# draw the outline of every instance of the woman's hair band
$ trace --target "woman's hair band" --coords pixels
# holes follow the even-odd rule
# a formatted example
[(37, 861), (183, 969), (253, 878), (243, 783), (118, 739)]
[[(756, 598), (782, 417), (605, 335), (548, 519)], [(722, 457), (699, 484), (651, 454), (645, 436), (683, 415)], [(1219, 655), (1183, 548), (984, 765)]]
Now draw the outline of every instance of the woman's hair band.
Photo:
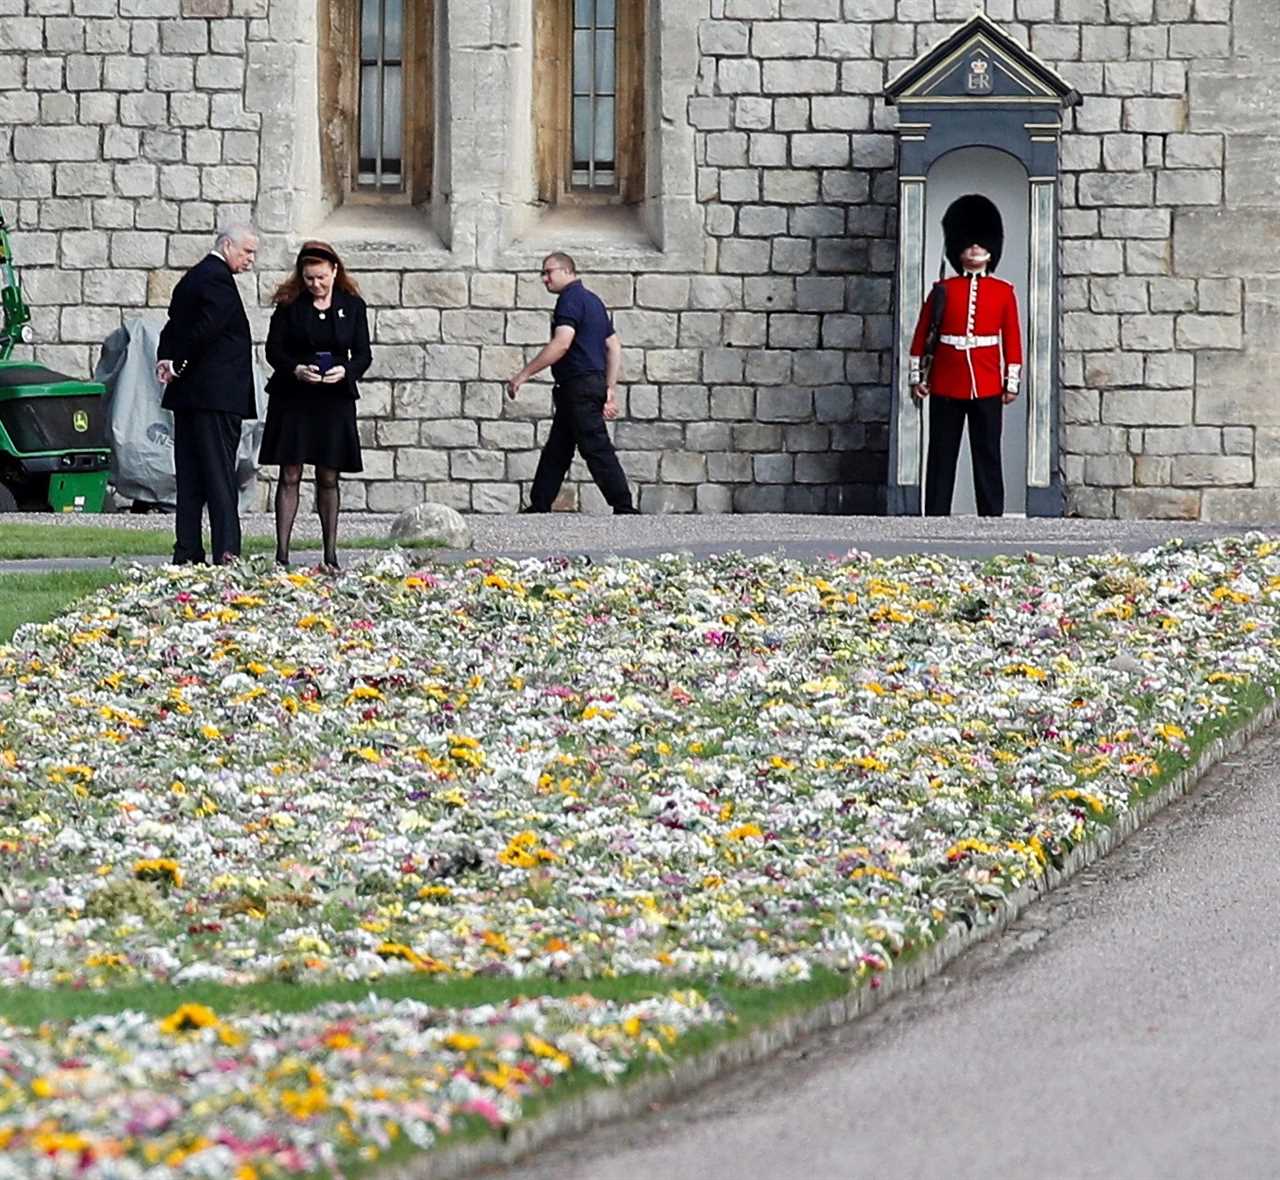
[(337, 267), (340, 261), (336, 253), (327, 247), (307, 242), (300, 250), (297, 261), (300, 266), (307, 260), (324, 260)]

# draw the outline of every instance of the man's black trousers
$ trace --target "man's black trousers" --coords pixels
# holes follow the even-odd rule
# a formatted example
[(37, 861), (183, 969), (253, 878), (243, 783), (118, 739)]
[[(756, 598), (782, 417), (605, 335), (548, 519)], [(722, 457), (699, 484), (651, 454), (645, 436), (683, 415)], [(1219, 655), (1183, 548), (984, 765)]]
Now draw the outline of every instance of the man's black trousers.
[(980, 516), (1001, 516), (1004, 509), (1004, 493), (1001, 445), (1003, 403), (1000, 395), (969, 399), (951, 398), (934, 394), (929, 398), (930, 414), (930, 438), (926, 473), (925, 514), (929, 516), (950, 515), (961, 437), (967, 421), (977, 511)]
[(227, 556), (238, 557), (241, 549), (241, 532), (238, 514), (238, 491), (236, 477), (236, 456), (241, 434), (242, 416), (219, 411), (181, 410), (174, 412), (174, 441), (177, 494), (174, 563), (203, 562), (202, 523), (204, 508), (208, 508), (214, 561), (219, 563)]
[(549, 436), (542, 450), (530, 493), (530, 511), (549, 512), (571, 464), (575, 447), (582, 456), (595, 483), (613, 509), (629, 510), (632, 506), (630, 488), (606, 428), (603, 412), (607, 392), (603, 373), (574, 378), (556, 385), (553, 391), (554, 415)]

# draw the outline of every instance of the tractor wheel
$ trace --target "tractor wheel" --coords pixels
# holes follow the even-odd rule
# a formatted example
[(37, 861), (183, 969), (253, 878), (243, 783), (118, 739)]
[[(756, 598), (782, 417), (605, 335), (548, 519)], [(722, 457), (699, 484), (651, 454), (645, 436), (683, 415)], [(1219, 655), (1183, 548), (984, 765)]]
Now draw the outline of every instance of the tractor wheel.
[(0, 513), (7, 513), (16, 512), (18, 508), (17, 500), (10, 488), (3, 484), (0, 484)]

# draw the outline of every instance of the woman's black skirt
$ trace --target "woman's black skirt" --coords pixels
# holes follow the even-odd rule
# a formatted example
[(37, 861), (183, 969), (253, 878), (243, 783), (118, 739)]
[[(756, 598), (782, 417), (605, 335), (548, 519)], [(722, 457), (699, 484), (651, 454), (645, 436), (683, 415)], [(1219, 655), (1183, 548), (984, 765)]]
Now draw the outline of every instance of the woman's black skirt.
[(362, 471), (362, 457), (356, 421), (356, 402), (345, 393), (337, 394), (314, 386), (303, 391), (278, 391), (270, 395), (259, 457), (260, 465), (286, 465), (309, 464), (346, 472)]

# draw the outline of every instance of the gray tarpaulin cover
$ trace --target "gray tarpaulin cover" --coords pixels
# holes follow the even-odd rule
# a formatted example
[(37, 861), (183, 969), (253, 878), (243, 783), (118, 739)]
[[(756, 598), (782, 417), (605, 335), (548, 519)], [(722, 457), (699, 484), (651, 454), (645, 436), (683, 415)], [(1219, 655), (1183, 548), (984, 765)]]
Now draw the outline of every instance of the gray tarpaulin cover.
[[(111, 473), (118, 497), (146, 501), (173, 507), (176, 502), (171, 413), (161, 407), (163, 387), (154, 375), (161, 323), (137, 318), (128, 320), (106, 339), (93, 378), (107, 386), (106, 400), (112, 450)], [(259, 418), (244, 422), (236, 461), (241, 511), (251, 511), (256, 505), (254, 494), (258, 453), (266, 407), (264, 384), (255, 356), (253, 368)]]

